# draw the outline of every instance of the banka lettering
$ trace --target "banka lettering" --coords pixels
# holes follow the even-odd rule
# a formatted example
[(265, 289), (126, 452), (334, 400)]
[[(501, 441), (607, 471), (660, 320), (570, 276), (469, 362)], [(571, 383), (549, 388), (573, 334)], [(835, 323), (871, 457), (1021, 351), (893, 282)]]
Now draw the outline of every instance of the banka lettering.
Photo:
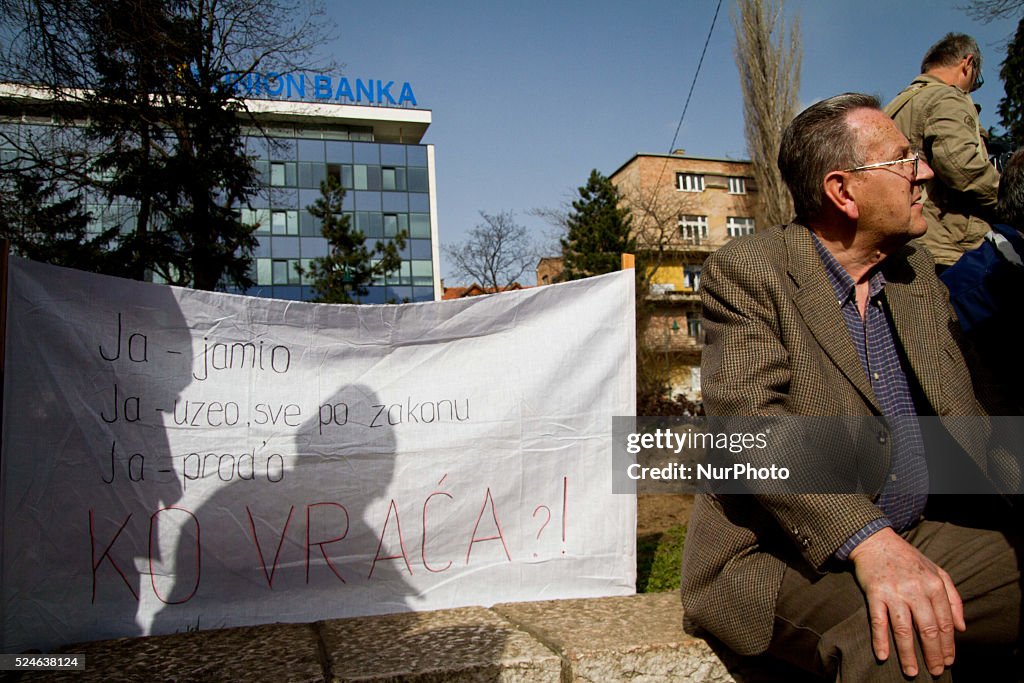
[(416, 107), (418, 103), (412, 87), (408, 82), (397, 83), (393, 80), (365, 79), (352, 79), (321, 74), (292, 73), (282, 74), (271, 72), (266, 74), (245, 74), (229, 73), (224, 76), (224, 82), (240, 96), (257, 98), (262, 97), (320, 101), (327, 100), (339, 102), (380, 106)]

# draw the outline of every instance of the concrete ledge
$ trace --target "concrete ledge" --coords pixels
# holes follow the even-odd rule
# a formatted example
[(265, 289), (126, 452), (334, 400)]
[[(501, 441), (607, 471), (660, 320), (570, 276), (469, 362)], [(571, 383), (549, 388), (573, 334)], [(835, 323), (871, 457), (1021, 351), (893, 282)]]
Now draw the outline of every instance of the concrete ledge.
[(568, 680), (586, 682), (623, 681), (686, 681), (714, 683), (730, 683), (735, 680), (706, 642), (683, 632), (683, 615), (678, 592), (588, 600), (564, 600), (496, 605), (493, 610), (535, 636), (563, 657), (570, 673)]
[(418, 683), (496, 681), (513, 683), (591, 681), (723, 683), (739, 681), (704, 641), (684, 633), (678, 592), (614, 598), (501, 604), (491, 608), (468, 608), (326, 621), (309, 624), (281, 624), (94, 642), (65, 647), (63, 651), (85, 654), (87, 662), (86, 672), (28, 674), (24, 680), (89, 682), (94, 681), (314, 681), (413, 681)]
[(428, 683), (447, 681), (469, 682), (480, 681), (541, 681), (559, 683), (561, 672), (561, 659), (528, 634), (489, 610), (482, 608), (457, 609), (330, 621), (321, 623), (323, 638), (329, 666), (325, 680), (346, 681), (387, 681), (398, 680)]

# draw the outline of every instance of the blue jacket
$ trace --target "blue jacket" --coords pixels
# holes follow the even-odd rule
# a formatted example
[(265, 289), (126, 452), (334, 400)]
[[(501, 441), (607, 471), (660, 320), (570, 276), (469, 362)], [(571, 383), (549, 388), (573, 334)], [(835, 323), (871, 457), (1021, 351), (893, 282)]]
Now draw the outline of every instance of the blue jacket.
[(960, 322), (962, 331), (969, 336), (976, 327), (984, 324), (1003, 311), (1009, 314), (1024, 311), (1024, 302), (1022, 298), (1024, 283), (1024, 237), (1009, 225), (998, 224), (993, 226), (980, 246), (966, 253), (940, 276), (950, 292), (950, 298)]
[(1024, 357), (1021, 353), (1024, 336), (1024, 237), (1008, 224), (994, 224), (980, 246), (966, 253), (940, 276), (949, 290), (950, 299), (970, 349), (967, 359), (981, 400), (992, 414), (1020, 414), (1024, 404), (1024, 392), (1020, 383), (1024, 378)]

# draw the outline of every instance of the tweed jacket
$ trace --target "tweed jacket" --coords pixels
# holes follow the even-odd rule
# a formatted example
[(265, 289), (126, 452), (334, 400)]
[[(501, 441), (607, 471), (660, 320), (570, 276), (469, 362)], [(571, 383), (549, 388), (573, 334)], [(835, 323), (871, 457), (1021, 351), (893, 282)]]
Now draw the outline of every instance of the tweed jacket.
[(933, 76), (922, 74), (886, 106), (885, 113), (891, 117), (913, 147), (922, 151), (936, 176), (925, 185), (924, 215), (929, 229), (918, 241), (927, 246), (938, 264), (951, 265), (965, 252), (978, 246), (989, 229), (988, 223), (995, 220), (999, 174), (990, 162), (980, 131), (979, 117), (970, 94)]
[[(702, 393), (708, 415), (773, 416), (793, 415), (870, 416), (881, 412), (843, 320), (839, 306), (807, 228), (791, 223), (731, 242), (709, 258), (703, 267), (701, 293), (706, 344), (702, 356)], [(890, 440), (881, 436), (868, 447), (859, 447), (850, 455), (878, 473), (874, 487), (865, 493), (807, 493), (780, 495), (698, 495), (689, 525), (682, 570), (682, 599), (687, 619), (710, 632), (739, 654), (758, 654), (767, 649), (772, 633), (775, 601), (787, 564), (808, 572), (833, 568), (835, 551), (867, 522), (884, 516), (874, 503), (889, 470)], [(934, 274), (934, 262), (925, 251), (910, 244), (883, 264), (885, 294), (894, 322), (894, 330), (917, 384), (936, 415), (981, 415), (958, 342), (958, 333), (946, 292)], [(1020, 484), (1015, 463), (992, 463), (983, 434), (968, 431), (983, 421), (959, 421), (946, 429), (984, 477), (998, 468), (1012, 490)], [(822, 459), (823, 467), (840, 466), (840, 454), (827, 453)]]

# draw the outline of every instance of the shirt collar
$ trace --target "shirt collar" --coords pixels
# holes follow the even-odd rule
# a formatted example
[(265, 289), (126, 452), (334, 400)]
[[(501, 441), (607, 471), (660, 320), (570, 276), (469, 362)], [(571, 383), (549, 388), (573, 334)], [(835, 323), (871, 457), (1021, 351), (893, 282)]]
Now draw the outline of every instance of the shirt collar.
[[(855, 282), (849, 274), (838, 262), (832, 253), (827, 249), (814, 232), (809, 230), (815, 246), (836, 297), (841, 306), (853, 298), (855, 302)], [(885, 284), (884, 277), (879, 269), (876, 267), (869, 278), (869, 298), (874, 298), (881, 292)]]

